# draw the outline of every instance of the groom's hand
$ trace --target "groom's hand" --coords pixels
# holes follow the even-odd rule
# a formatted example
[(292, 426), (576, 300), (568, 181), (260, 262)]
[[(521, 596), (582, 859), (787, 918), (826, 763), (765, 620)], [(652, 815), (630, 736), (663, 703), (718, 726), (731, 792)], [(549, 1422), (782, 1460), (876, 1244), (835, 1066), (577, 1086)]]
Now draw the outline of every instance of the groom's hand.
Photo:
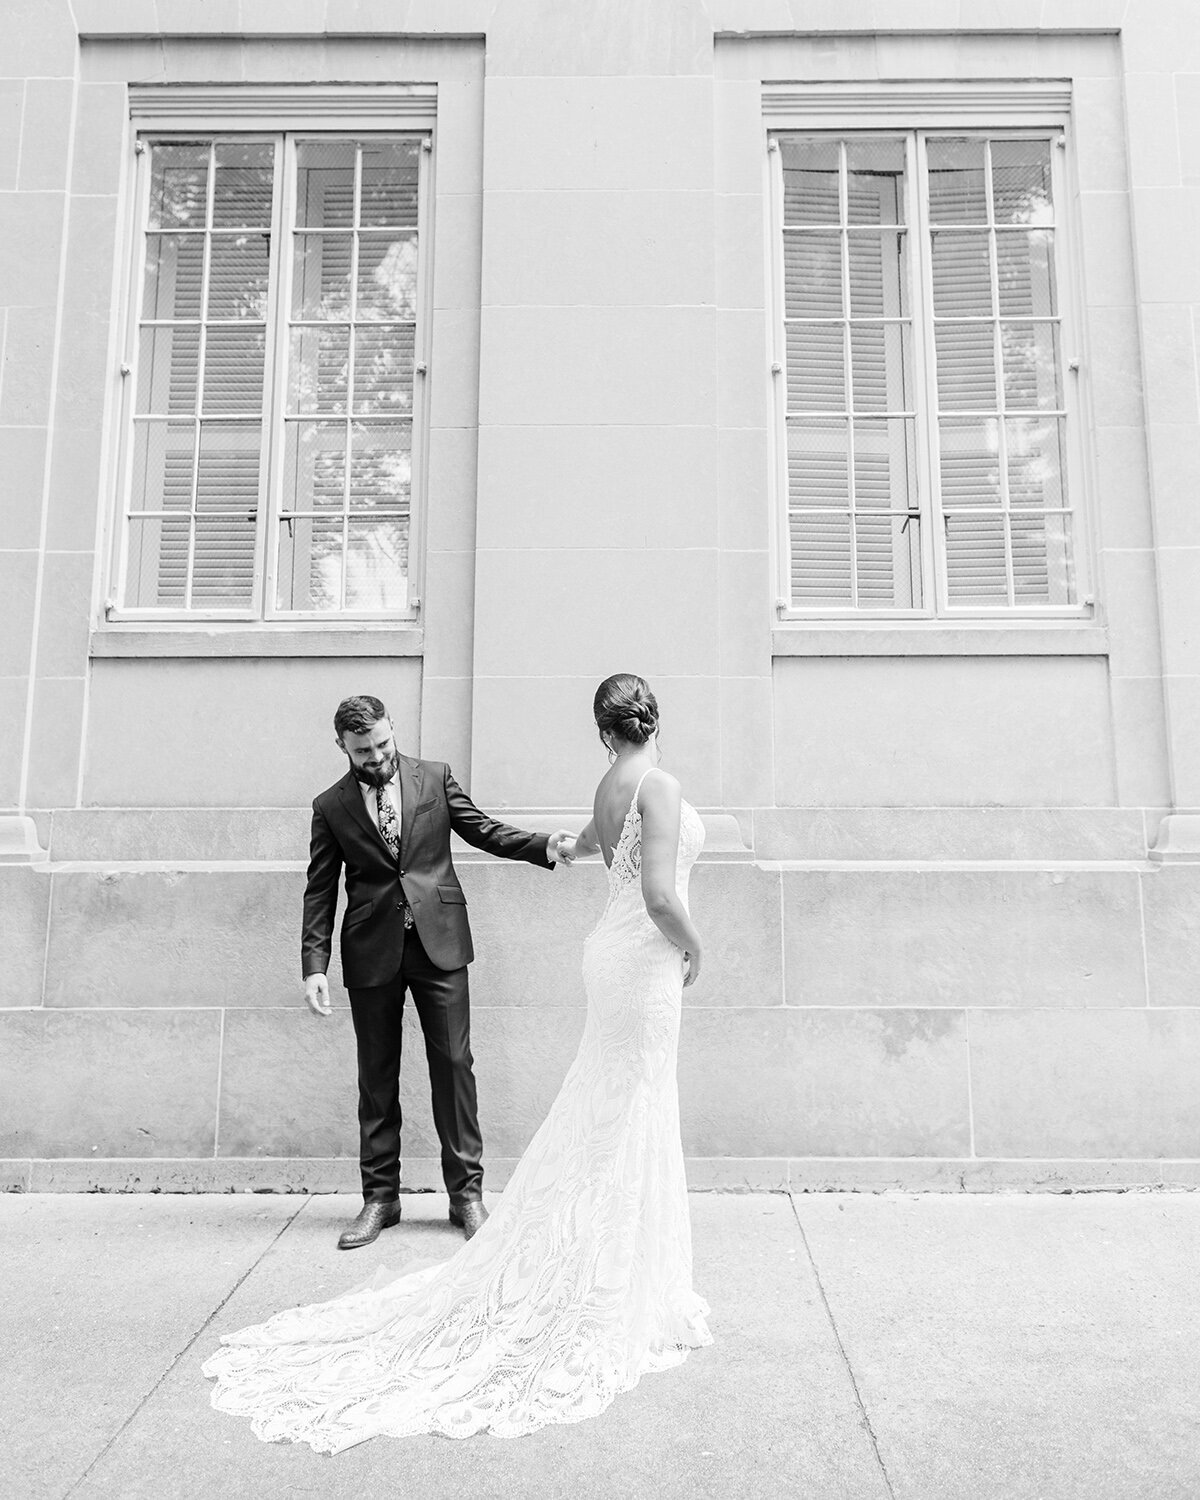
[(558, 830), (549, 836), (547, 844), (547, 858), (553, 862), (558, 862), (568, 867), (574, 862), (575, 854), (575, 837), (567, 830)]
[(328, 983), (326, 975), (322, 974), (314, 974), (307, 977), (305, 984), (305, 999), (312, 1010), (319, 1015), (328, 1017), (331, 1013), (331, 1007)]

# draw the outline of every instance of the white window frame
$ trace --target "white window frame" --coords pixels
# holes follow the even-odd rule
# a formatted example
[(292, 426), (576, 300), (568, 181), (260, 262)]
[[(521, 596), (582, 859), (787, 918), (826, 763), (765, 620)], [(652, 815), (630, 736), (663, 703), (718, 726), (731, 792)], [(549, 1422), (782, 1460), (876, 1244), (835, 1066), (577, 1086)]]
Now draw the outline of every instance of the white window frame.
[[(411, 626), (419, 620), (423, 587), (429, 436), (429, 354), (432, 326), (433, 167), (436, 117), (436, 86), (403, 84), (356, 87), (286, 85), (264, 86), (132, 86), (130, 90), (131, 147), (134, 153), (123, 250), (125, 274), (120, 330), (120, 390), (114, 408), (117, 437), (109, 514), (111, 530), (106, 552), (108, 581), (101, 625), (160, 626), (173, 633), (202, 626), (268, 633)], [(141, 309), (151, 154), (144, 142), (199, 137), (236, 141), (269, 140), (276, 142), (276, 190), (273, 196), (271, 286), (267, 319), (268, 349), (264, 369), (262, 458), (252, 606), (239, 609), (134, 607), (124, 604), (138, 334)], [(285, 361), (293, 267), (291, 238), (294, 225), (297, 139), (419, 138), (417, 308), (415, 332), (406, 608), (389, 610), (294, 611), (276, 608), (276, 574), (282, 507)]]
[[(1071, 96), (1068, 82), (1031, 80), (1026, 82), (768, 83), (763, 86), (763, 114), (766, 131), (766, 185), (771, 323), (773, 540), (778, 624), (904, 625), (1028, 625), (1091, 621), (1095, 611), (1082, 395), (1079, 378), (1083, 315), (1076, 198), (1069, 169)], [(797, 606), (792, 603), (787, 436), (787, 361), (784, 314), (783, 183), (778, 137), (792, 133), (904, 137), (913, 213), (909, 216), (914, 382), (918, 402), (915, 425), (917, 498), (921, 521), (922, 607), (912, 609), (850, 605)], [(933, 356), (932, 273), (927, 247), (927, 208), (923, 193), (926, 136), (948, 134), (994, 139), (1053, 135), (1060, 144), (1052, 153), (1066, 460), (1077, 603), (1064, 605), (952, 605), (948, 601), (944, 548), (935, 545), (934, 528), (943, 524), (933, 444), (937, 371)]]

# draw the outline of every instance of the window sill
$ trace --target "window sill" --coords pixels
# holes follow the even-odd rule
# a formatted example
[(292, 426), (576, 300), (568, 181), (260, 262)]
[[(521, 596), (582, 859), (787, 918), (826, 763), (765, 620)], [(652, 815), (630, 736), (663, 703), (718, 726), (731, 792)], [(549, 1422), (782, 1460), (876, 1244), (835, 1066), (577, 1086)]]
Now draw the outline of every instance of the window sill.
[(920, 656), (1106, 656), (1109, 650), (1107, 629), (1092, 622), (981, 624), (953, 624), (942, 622), (835, 624), (814, 621), (790, 623), (772, 630), (772, 653), (773, 657)]
[(315, 628), (288, 624), (259, 627), (208, 627), (128, 624), (92, 630), (89, 641), (90, 658), (216, 658), (383, 657), (416, 656), (423, 654), (423, 632), (419, 626), (363, 625)]

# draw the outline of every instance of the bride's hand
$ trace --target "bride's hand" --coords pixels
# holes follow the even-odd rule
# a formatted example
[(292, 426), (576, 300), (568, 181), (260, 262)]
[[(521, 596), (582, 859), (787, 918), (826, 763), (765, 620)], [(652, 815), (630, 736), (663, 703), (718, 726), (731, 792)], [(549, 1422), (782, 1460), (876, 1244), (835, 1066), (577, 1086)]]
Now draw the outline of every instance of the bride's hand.
[(567, 867), (574, 863), (576, 855), (577, 838), (565, 830), (557, 832), (550, 836), (548, 847), (548, 854), (557, 862)]
[(686, 988), (693, 984), (699, 976), (701, 969), (701, 955), (699, 950), (685, 950), (683, 956), (687, 966), (683, 981), (683, 987)]

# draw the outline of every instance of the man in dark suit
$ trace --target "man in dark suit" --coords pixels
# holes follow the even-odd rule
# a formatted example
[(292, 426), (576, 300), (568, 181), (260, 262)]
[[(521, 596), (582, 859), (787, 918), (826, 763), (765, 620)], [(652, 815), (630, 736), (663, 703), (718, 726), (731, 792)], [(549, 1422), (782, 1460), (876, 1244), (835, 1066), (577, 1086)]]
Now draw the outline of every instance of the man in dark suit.
[(357, 1041), (361, 1172), (365, 1206), (337, 1243), (345, 1250), (367, 1244), (400, 1219), (400, 1071), (403, 1009), (406, 991), (411, 991), (424, 1034), (431, 1080), (433, 1117), (441, 1144), (443, 1175), (450, 1200), (449, 1218), (470, 1238), (488, 1216), (482, 1201), (481, 1143), (470, 1040), (467, 966), (474, 957), (465, 899), (450, 857), (450, 831), (488, 853), (552, 869), (567, 833), (535, 835), (491, 819), (474, 806), (443, 763), (411, 759), (398, 753), (386, 709), (378, 699), (365, 696), (345, 699), (334, 714), (337, 742), (351, 763), (347, 775), (315, 799), (303, 919), (302, 956), (307, 1002), (320, 1016), (331, 1013), (327, 978), (339, 874), (344, 865), (347, 903), (341, 930), (341, 961)]

